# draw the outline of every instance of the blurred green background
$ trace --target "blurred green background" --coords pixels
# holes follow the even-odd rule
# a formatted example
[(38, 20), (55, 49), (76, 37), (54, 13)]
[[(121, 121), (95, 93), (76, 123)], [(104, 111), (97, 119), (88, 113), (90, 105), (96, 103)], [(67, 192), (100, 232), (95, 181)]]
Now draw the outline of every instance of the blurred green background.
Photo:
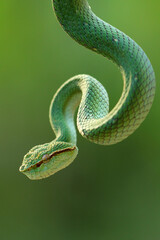
[(30, 0), (26, 1), (14, 0), (0, 0), (0, 133), (0, 152), (1, 156), (0, 165), (0, 240), (36, 239), (41, 240), (46, 239), (69, 240), (102, 240), (106, 239), (113, 240), (160, 240), (160, 134), (159, 120), (160, 116), (159, 105), (160, 100), (159, 91), (160, 67), (159, 52), (160, 30), (159, 26), (160, 18), (160, 2), (156, 0), (136, 0), (132, 1), (124, 0), (111, 0), (89, 1), (93, 10), (97, 15), (126, 33), (142, 46), (151, 60), (155, 70), (157, 81), (157, 94), (149, 116), (137, 131), (124, 142), (112, 146), (99, 146), (86, 141), (78, 134), (79, 155), (71, 166), (47, 179), (39, 181), (31, 181), (26, 177), (19, 173), (18, 169), (26, 152), (35, 145), (51, 141), (54, 137), (48, 118), (48, 111), (50, 102), (54, 93), (63, 82), (73, 76), (82, 73), (90, 74), (98, 79), (106, 87), (110, 97), (111, 106), (112, 108), (120, 96), (122, 89), (122, 82), (120, 73), (114, 65), (102, 57), (80, 46), (67, 36), (58, 23), (53, 13), (51, 0)]

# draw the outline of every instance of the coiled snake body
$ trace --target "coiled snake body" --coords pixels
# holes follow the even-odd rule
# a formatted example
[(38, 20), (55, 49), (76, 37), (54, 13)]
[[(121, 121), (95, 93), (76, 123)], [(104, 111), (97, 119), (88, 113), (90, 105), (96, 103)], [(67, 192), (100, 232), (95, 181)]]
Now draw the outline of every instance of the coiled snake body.
[(97, 17), (92, 11), (86, 0), (53, 0), (54, 9), (58, 19), (65, 31), (75, 40), (82, 45), (106, 57), (114, 62), (119, 68), (122, 74), (124, 84), (122, 94), (116, 106), (109, 113), (109, 104), (108, 95), (105, 89), (97, 80), (90, 76), (86, 75), (78, 75), (69, 80), (62, 85), (53, 98), (50, 108), (50, 123), (56, 135), (56, 139), (51, 142), (43, 145), (39, 145), (31, 149), (24, 157), (20, 171), (27, 175), (31, 179), (39, 179), (47, 177), (67, 166), (74, 160), (78, 152), (76, 145), (76, 131), (74, 121), (74, 115), (77, 107), (79, 106), (77, 117), (77, 127), (82, 136), (95, 143), (106, 145), (114, 144), (123, 140), (135, 131), (143, 121), (147, 115), (151, 107), (154, 98), (155, 90), (155, 75), (151, 63), (143, 50), (129, 37), (119, 30)]

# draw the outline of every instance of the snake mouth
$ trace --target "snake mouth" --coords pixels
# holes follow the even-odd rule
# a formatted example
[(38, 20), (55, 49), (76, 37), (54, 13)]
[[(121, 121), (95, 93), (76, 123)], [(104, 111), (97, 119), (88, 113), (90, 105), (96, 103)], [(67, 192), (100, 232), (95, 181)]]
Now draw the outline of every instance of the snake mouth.
[(66, 152), (70, 152), (75, 150), (77, 148), (75, 147), (71, 148), (68, 148), (61, 150), (56, 151), (51, 154), (47, 154), (43, 155), (42, 159), (40, 161), (33, 165), (27, 168), (26, 169), (24, 165), (22, 165), (19, 169), (19, 171), (25, 173), (23, 172), (27, 172), (31, 170), (39, 168), (42, 164), (46, 164), (46, 163), (50, 162), (51, 159), (56, 156), (62, 153)]

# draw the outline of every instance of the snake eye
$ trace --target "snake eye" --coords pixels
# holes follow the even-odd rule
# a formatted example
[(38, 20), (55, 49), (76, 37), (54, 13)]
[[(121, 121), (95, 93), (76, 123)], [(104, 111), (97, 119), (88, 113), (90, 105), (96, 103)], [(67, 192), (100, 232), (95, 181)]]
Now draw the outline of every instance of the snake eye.
[(42, 161), (48, 160), (50, 157), (50, 155), (49, 154), (45, 154), (44, 156), (43, 154)]

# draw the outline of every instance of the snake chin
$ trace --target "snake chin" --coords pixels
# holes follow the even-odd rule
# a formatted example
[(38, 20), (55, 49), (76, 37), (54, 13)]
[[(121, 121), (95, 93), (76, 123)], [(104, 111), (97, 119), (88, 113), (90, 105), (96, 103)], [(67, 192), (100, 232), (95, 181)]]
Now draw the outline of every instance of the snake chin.
[(37, 180), (49, 177), (50, 176), (71, 164), (76, 157), (78, 153), (78, 151), (77, 147), (70, 143), (60, 142), (52, 141), (54, 142), (43, 144), (45, 145), (40, 145), (33, 148), (25, 155), (21, 166), (19, 170), (21, 172), (26, 175), (29, 179), (33, 180)]

